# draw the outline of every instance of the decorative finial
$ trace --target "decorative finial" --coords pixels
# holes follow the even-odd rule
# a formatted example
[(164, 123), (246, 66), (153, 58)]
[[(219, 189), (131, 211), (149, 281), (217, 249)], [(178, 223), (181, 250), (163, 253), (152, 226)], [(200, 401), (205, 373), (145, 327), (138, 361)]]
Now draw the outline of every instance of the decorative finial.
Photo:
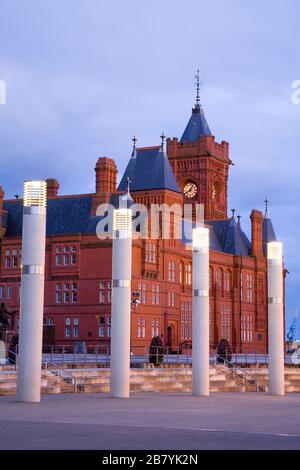
[(235, 218), (235, 215), (236, 209), (231, 209), (232, 214), (232, 218)]
[(241, 217), (240, 213), (237, 217), (238, 221), (239, 226), (240, 224)]
[(164, 145), (166, 137), (165, 136), (163, 132), (160, 136), (161, 140), (161, 150), (164, 151)]
[(126, 182), (127, 180), (127, 193), (129, 196), (130, 192), (130, 187), (131, 181), (129, 177), (128, 176)]
[(264, 202), (265, 202), (265, 218), (269, 218), (269, 205), (270, 201), (267, 196)]
[(133, 143), (133, 150), (137, 149), (136, 148), (136, 143), (138, 139), (137, 139), (135, 135), (132, 139)]
[(134, 157), (136, 153), (136, 143), (138, 139), (137, 139), (135, 135), (132, 139), (133, 145), (132, 153), (132, 157)]

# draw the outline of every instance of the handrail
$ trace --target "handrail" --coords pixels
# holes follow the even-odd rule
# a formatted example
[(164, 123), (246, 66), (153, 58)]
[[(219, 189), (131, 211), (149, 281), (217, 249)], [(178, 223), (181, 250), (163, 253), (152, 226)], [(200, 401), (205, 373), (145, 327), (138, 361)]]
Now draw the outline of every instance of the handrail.
[(15, 370), (17, 370), (17, 362), (18, 354), (11, 350), (9, 350), (6, 352), (12, 354), (15, 358), (16, 359), (9, 358), (9, 360), (13, 361), (13, 362), (15, 366)]
[(252, 384), (254, 382), (256, 389), (258, 393), (261, 387), (265, 392), (265, 387), (259, 386), (257, 379), (250, 374), (244, 371), (246, 370), (239, 368), (234, 364), (216, 353), (215, 355), (216, 359), (219, 358), (223, 363), (227, 365), (230, 372), (233, 372), (234, 376), (239, 374), (237, 373), (241, 373), (243, 378), (243, 382), (246, 378), (247, 382)]
[(63, 375), (63, 374), (71, 378), (72, 379), (72, 383), (74, 386), (74, 393), (77, 393), (77, 379), (74, 375), (62, 368), (58, 366), (52, 362), (48, 361), (43, 361), (42, 366), (43, 364), (45, 365), (45, 369), (48, 369), (48, 366), (52, 366), (50, 367), (58, 371), (59, 377), (62, 377)]

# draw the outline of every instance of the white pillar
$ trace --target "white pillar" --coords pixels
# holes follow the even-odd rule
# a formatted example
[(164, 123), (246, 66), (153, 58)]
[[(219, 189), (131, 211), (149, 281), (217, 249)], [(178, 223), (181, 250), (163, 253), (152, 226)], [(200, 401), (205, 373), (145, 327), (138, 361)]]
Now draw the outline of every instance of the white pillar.
[(131, 269), (132, 247), (132, 210), (123, 208), (114, 210), (114, 227), (112, 255), (112, 289), (111, 340), (110, 391), (110, 397), (129, 398), (130, 392), (130, 333), (131, 311)]
[(268, 261), (268, 334), (269, 356), (269, 393), (272, 395), (285, 395), (284, 361), (284, 328), (283, 305), (283, 273), (282, 250), (282, 244), (279, 242), (270, 242), (267, 247)]
[(20, 309), (19, 344), (17, 399), (24, 402), (40, 402), (41, 378), (42, 346), (43, 322), (44, 288), (45, 247), (46, 231), (46, 181), (26, 181), (24, 185), (24, 198), (22, 240), (22, 263)]
[(202, 396), (209, 396), (209, 229), (204, 227), (193, 228), (193, 286), (192, 321), (192, 391), (193, 395)]

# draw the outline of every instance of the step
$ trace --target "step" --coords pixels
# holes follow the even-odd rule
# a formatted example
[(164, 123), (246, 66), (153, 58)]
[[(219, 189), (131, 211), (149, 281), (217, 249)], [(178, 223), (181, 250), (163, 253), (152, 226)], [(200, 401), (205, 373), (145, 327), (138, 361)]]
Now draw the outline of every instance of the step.
[(1, 384), (0, 387), (0, 393), (2, 393), (2, 391), (12, 390), (16, 390), (17, 386), (17, 385), (16, 381), (8, 381), (6, 382)]

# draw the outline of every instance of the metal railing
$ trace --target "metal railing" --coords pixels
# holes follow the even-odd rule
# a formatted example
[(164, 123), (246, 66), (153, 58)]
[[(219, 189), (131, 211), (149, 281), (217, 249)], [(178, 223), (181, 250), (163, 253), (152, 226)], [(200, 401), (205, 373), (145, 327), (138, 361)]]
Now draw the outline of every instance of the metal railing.
[[(9, 365), (11, 365), (11, 360), (14, 366), (15, 366), (15, 370), (17, 370), (18, 354), (15, 352), (11, 350), (9, 350), (7, 351), (8, 355)], [(11, 357), (12, 356), (14, 357)]]
[[(43, 351), (43, 360), (47, 360), (53, 363), (69, 364), (73, 363), (82, 364), (100, 364), (105, 367), (109, 367), (110, 363), (110, 346), (94, 345), (86, 345), (83, 352), (78, 352), (75, 345), (55, 345), (53, 346), (44, 346)], [(256, 353), (232, 353), (230, 362), (238, 367), (263, 366), (268, 366), (268, 354), (254, 352)], [(187, 364), (191, 365), (192, 361), (192, 349), (177, 347), (164, 347), (163, 364)], [(131, 354), (131, 363), (133, 367), (144, 364), (149, 364), (149, 346), (133, 346)], [(290, 354), (285, 356), (285, 365), (292, 364), (292, 355)], [(215, 353), (211, 352), (210, 363), (215, 364)], [(159, 356), (159, 351), (156, 355)]]
[(233, 375), (235, 381), (237, 377), (241, 377), (244, 385), (247, 381), (249, 385), (255, 385), (256, 391), (257, 392), (261, 391), (265, 391), (265, 387), (259, 385), (257, 379), (243, 369), (239, 368), (233, 363), (229, 361), (225, 358), (217, 354), (215, 354), (215, 363), (222, 363), (227, 366), (228, 371), (230, 371)]
[(94, 363), (98, 364), (100, 363), (108, 365), (110, 362), (110, 346), (99, 346), (89, 345), (85, 347), (83, 352), (78, 352), (77, 347), (70, 345), (53, 345), (51, 346), (43, 346), (43, 359), (53, 363), (81, 363), (85, 364)]
[(74, 393), (77, 393), (77, 378), (72, 374), (68, 371), (64, 369), (49, 361), (43, 361), (42, 363), (42, 367), (44, 366), (45, 371), (50, 369), (51, 372), (57, 376), (62, 377), (60, 378), (64, 379), (67, 383), (70, 378), (71, 382), (74, 387)]

